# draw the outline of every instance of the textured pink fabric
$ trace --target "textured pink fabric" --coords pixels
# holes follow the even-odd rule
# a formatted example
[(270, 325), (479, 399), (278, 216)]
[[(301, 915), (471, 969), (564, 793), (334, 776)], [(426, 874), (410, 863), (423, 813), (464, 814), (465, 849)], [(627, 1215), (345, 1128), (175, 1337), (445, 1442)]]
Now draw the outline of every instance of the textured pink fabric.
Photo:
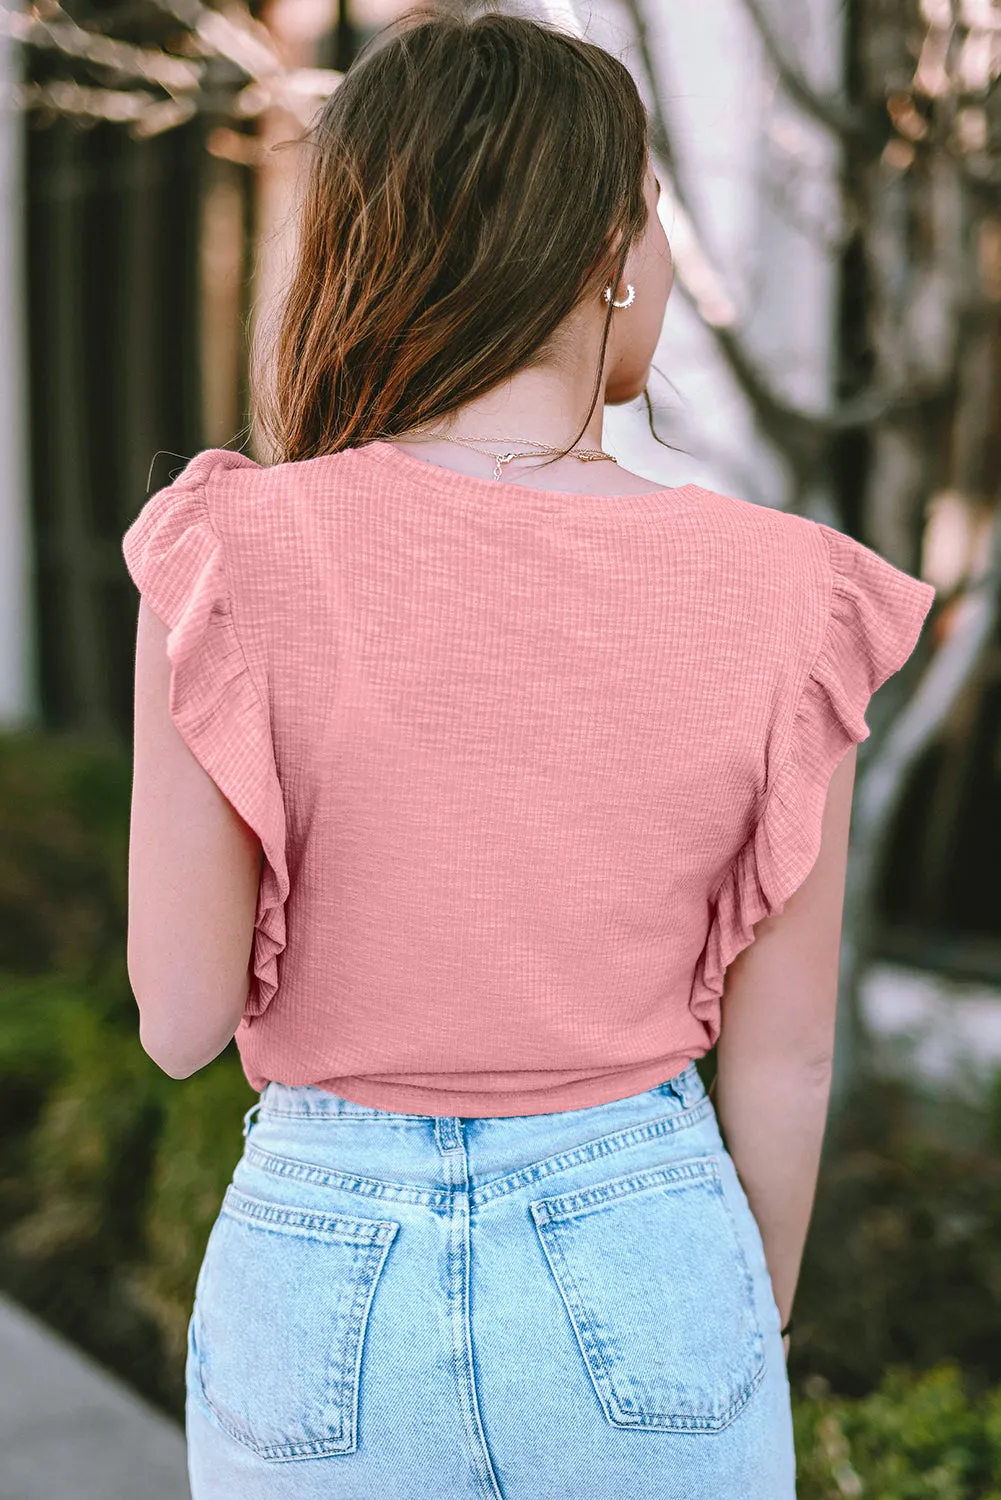
[(837, 761), (869, 732), (863, 715), (870, 696), (912, 654), (935, 591), (851, 538), (820, 523), (692, 486), (617, 497), (557, 493), (461, 475), (381, 443), (271, 468), (229, 450), (206, 450), (146, 503), (122, 541), (133, 581), (169, 628), (172, 717), (198, 760), (261, 840), (265, 857), (257, 911), (252, 986), (236, 1039), (249, 1083), (315, 1084), (367, 1106), (437, 1115), (506, 1116), (583, 1108), (654, 1087), (715, 1044), (725, 968), (802, 882), (818, 856), (826, 788)]

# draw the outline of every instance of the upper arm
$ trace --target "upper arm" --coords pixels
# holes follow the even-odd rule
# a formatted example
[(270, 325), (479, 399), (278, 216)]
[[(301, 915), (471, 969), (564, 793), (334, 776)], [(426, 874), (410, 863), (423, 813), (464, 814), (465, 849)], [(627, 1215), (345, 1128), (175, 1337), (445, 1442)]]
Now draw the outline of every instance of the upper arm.
[(721, 1006), (721, 1031), (717, 1045), (720, 1064), (728, 1051), (748, 1050), (795, 1059), (811, 1067), (828, 1068), (833, 1056), (838, 989), (838, 973), (852, 800), (857, 754), (853, 743), (835, 767), (829, 783), (823, 814), (820, 850), (812, 869), (799, 887), (788, 898), (781, 913), (766, 917), (755, 926), (755, 941), (737, 955), (727, 971)]
[(167, 654), (167, 626), (141, 598), (136, 641), (133, 780), (128, 873), (128, 973), (140, 1011), (143, 1045), (165, 1070), (183, 1076), (208, 1062), (227, 1044), (240, 1021), (248, 991), (262, 849), (260, 841), (197, 760), (170, 717), (169, 700), (171, 669)]
[(795, 682), (795, 704), (770, 768), (769, 786), (759, 823), (726, 892), (731, 901), (723, 942), (714, 949), (721, 995), (718, 1058), (795, 1061), (826, 1071), (833, 1058), (850, 817), (858, 746), (870, 733), (864, 714), (874, 692), (909, 660), (936, 592), (933, 586), (900, 570), (859, 541), (828, 526), (796, 518), (794, 533), (824, 560), (820, 584), (815, 567), (790, 568), (794, 595), (817, 624), (807, 672)]

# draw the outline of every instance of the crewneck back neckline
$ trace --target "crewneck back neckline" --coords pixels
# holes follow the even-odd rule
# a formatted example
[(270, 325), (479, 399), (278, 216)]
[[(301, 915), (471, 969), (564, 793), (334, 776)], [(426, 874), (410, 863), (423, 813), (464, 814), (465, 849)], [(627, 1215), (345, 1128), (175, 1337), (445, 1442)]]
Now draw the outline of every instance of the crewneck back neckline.
[(700, 488), (692, 484), (629, 494), (600, 494), (542, 489), (470, 475), (416, 457), (386, 440), (376, 440), (350, 450), (375, 461), (408, 482), (463, 503), (503, 514), (515, 511), (522, 514), (558, 514), (592, 519), (633, 517), (646, 518), (662, 517), (699, 502)]

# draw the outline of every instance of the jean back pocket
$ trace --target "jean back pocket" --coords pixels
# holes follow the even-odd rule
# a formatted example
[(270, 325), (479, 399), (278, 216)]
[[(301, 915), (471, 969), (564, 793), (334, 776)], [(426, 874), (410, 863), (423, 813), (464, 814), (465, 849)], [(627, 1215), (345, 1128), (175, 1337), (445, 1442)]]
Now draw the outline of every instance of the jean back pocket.
[(229, 1185), (210, 1235), (199, 1274), (190, 1326), (189, 1376), (208, 1411), (230, 1436), (265, 1459), (297, 1459), (352, 1452), (357, 1447), (357, 1411), (363, 1347), (373, 1296), (399, 1223), (355, 1218), (279, 1205), (246, 1194)]
[(715, 1432), (730, 1423), (763, 1380), (764, 1344), (750, 1273), (733, 1214), (726, 1199), (717, 1157), (706, 1155), (608, 1181), (591, 1188), (534, 1201), (530, 1205), (539, 1239), (570, 1319), (594, 1389), (610, 1423), (628, 1428)]

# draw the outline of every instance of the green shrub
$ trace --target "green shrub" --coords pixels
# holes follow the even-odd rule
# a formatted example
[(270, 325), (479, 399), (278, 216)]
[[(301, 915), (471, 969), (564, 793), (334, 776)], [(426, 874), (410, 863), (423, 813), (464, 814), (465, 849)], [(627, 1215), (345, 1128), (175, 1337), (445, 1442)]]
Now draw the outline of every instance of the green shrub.
[(127, 900), (127, 851), (131, 793), (131, 758), (113, 742), (78, 736), (27, 732), (0, 734), (0, 971), (37, 975), (55, 970), (97, 980), (107, 967), (124, 974), (124, 935)]
[(48, 1093), (62, 1075), (64, 1063), (62, 1040), (75, 1015), (88, 1004), (82, 992), (60, 975), (48, 974), (36, 977), (0, 974), (0, 1229), (28, 1210), (31, 1190), (28, 1163), (29, 1142)]
[[(790, 1356), (791, 1379), (822, 1373), (840, 1393), (862, 1396), (874, 1388), (891, 1365), (925, 1369), (951, 1358), (983, 1387), (1001, 1382), (1001, 1147), (997, 1082), (984, 1099), (968, 1101), (962, 1122), (952, 1100), (931, 1098), (916, 1082), (889, 1078), (865, 1089), (845, 1112), (834, 1149), (825, 1152), (795, 1305), (796, 1331)], [(950, 1115), (953, 1129), (942, 1129), (942, 1115)]]
[(24, 979), (7, 975), (0, 984), (0, 1097), (4, 1106), (0, 1145), (0, 1282), (30, 1308), (178, 1417), (182, 1408), (184, 1338), (194, 1283), (207, 1235), (242, 1146), (241, 1116), (254, 1099), (233, 1044), (208, 1068), (181, 1082), (168, 1077), (145, 1055), (138, 1038), (133, 1000), (131, 1024), (125, 1024), (116, 998), (57, 976)]
[(8, 1233), (6, 1242), (18, 1255), (44, 1258), (67, 1252), (77, 1257), (97, 1257), (109, 1265), (137, 1240), (151, 1152), (159, 1128), (166, 1077), (155, 1067), (134, 1038), (119, 1034), (80, 997), (77, 1008), (61, 1007), (60, 1066), (47, 1091), (26, 1146), (25, 1165), (32, 1203), (28, 1212)]
[(900, 1367), (887, 1371), (878, 1389), (861, 1400), (832, 1396), (825, 1380), (814, 1376), (794, 1404), (799, 1500), (842, 1500), (846, 1497), (870, 1497), (874, 1500), (1001, 1500), (1001, 1388), (996, 1387), (977, 1397), (968, 1394), (958, 1366), (949, 1360), (917, 1376)]
[(156, 1147), (146, 1198), (141, 1257), (129, 1271), (136, 1297), (154, 1319), (162, 1335), (164, 1356), (179, 1383), (183, 1378), (186, 1332), (197, 1274), (211, 1227), (218, 1213), (221, 1200), (243, 1148), (242, 1116), (258, 1096), (249, 1088), (234, 1047), (207, 1068), (171, 1086)]

